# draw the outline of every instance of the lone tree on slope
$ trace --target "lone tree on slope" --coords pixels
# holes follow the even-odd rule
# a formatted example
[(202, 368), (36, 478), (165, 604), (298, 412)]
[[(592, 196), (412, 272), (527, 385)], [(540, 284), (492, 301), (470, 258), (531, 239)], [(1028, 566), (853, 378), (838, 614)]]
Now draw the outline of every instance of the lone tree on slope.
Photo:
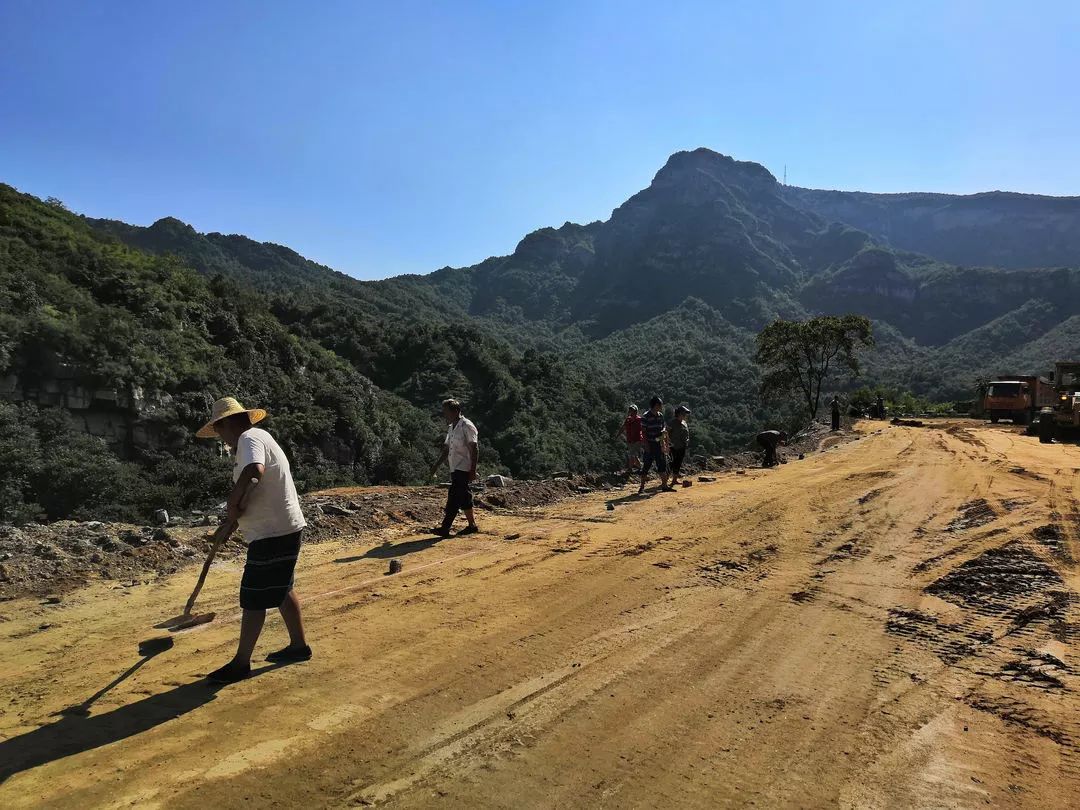
[(803, 321), (776, 320), (757, 335), (755, 361), (763, 368), (762, 395), (765, 399), (780, 394), (801, 393), (805, 399), (811, 420), (815, 419), (819, 408), (822, 384), (835, 371), (842, 370), (858, 376), (860, 369), (856, 353), (859, 348), (872, 346), (874, 342), (870, 321), (862, 315), (822, 316)]

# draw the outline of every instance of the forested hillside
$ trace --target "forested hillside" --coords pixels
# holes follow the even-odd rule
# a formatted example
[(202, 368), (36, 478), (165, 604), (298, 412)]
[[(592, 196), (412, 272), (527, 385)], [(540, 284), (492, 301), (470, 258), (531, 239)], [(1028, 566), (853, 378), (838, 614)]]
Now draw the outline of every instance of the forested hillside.
[[(1067, 226), (1072, 202), (1020, 198), (1016, 228), (1002, 227), (984, 246), (1010, 243), (1010, 253), (988, 252), (1003, 268), (949, 264), (968, 240), (899, 238), (863, 209), (883, 202), (782, 187), (765, 168), (702, 149), (674, 154), (651, 183), (601, 222), (542, 229), (526, 236), (511, 255), (429, 274), (364, 283), (308, 260), (288, 248), (235, 235), (203, 234), (170, 217), (146, 227), (84, 217), (0, 185), (0, 419), (6, 428), (0, 461), (0, 521), (24, 516), (144, 512), (164, 502), (185, 504), (216, 496), (224, 470), (214, 448), (191, 437), (214, 398), (231, 393), (268, 409), (306, 487), (342, 482), (402, 482), (421, 479), (442, 430), (435, 415), (440, 399), (457, 395), (481, 429), (484, 470), (531, 476), (566, 470), (611, 468), (620, 458), (612, 437), (626, 404), (658, 393), (670, 403), (685, 401), (694, 409), (694, 446), (705, 453), (744, 445), (762, 424), (795, 420), (782, 403), (761, 403), (752, 355), (755, 333), (775, 318), (854, 312), (874, 319), (877, 348), (866, 357), (864, 378), (838, 386), (876, 385), (938, 399), (970, 398), (975, 379), (986, 374), (1043, 372), (1057, 359), (1080, 356), (1080, 253)], [(890, 218), (923, 222), (926, 194), (886, 199)], [(1026, 243), (1042, 211), (1057, 238), (1049, 254)], [(1017, 269), (1014, 262), (1053, 255), (1060, 268)], [(995, 208), (1009, 224), (1008, 198), (994, 198)]]
[[(296, 462), (298, 480), (307, 487), (347, 480), (384, 480), (420, 475), (425, 450), (436, 435), (425, 412), (378, 388), (342, 358), (308, 338), (291, 333), (273, 314), (266, 299), (232, 278), (202, 276), (174, 257), (149, 255), (102, 236), (63, 209), (0, 186), (0, 359), (6, 404), (1, 404), (9, 442), (0, 473), (5, 512), (42, 510), (51, 517), (67, 514), (73, 504), (96, 510), (123, 501), (136, 511), (164, 501), (181, 504), (206, 492), (192, 492), (190, 482), (201, 477), (221, 479), (216, 451), (191, 441), (190, 429), (204, 419), (212, 399), (231, 391), (247, 401), (273, 404), (273, 423)], [(99, 436), (74, 448), (65, 446), (74, 430)], [(60, 427), (43, 428), (44, 413), (59, 408), (49, 419)], [(63, 485), (68, 494), (56, 499), (51, 491)]]

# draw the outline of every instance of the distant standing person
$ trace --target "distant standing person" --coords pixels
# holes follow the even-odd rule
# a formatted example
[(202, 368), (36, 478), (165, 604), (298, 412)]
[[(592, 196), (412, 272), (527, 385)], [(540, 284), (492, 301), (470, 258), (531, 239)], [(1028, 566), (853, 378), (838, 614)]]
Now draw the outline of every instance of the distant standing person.
[[(292, 477), (290, 463), (281, 447), (267, 431), (253, 426), (267, 416), (263, 409), (245, 409), (236, 399), (229, 397), (214, 402), (211, 418), (196, 434), (200, 438), (220, 437), (234, 452), (233, 487), (227, 503), (227, 521), (238, 521), (247, 550), (239, 597), (242, 614), (238, 647), (234, 657), (229, 663), (208, 675), (209, 680), (228, 684), (248, 677), (251, 672), (250, 660), (264, 624), (266, 611), (276, 607), (280, 612), (291, 639), (288, 646), (267, 656), (267, 660), (278, 663), (304, 661), (311, 658), (312, 652), (306, 643), (299, 601), (293, 589), (294, 572), (301, 544), (301, 534), (306, 525)], [(260, 480), (241, 512), (240, 502), (252, 478)]]
[(626, 443), (627, 472), (631, 473), (639, 468), (641, 462), (642, 440), (642, 425), (637, 406), (631, 403), (626, 418), (616, 433), (615, 438), (623, 437)]
[(473, 509), (473, 497), (468, 485), (477, 478), (478, 444), (478, 431), (474, 424), (461, 414), (461, 405), (457, 400), (447, 399), (442, 404), (442, 414), (448, 425), (448, 429), (442, 451), (431, 472), (433, 476), (444, 461), (449, 461), (451, 479), (442, 526), (432, 530), (437, 537), (450, 537), (452, 525), (459, 511), (464, 511), (468, 524), (459, 532), (458, 536), (470, 535), (478, 532)]
[(878, 419), (886, 419), (886, 408), (883, 395), (879, 393), (876, 398), (876, 415)]
[(672, 489), (679, 484), (679, 478), (682, 466), (688, 446), (690, 434), (687, 419), (691, 413), (690, 409), (685, 405), (680, 405), (675, 410), (673, 419), (668, 425), (667, 429), (671, 454), (671, 483), (669, 488)]
[(786, 443), (788, 437), (784, 431), (772, 430), (767, 430), (758, 434), (756, 438), (757, 443), (764, 449), (763, 466), (767, 467), (776, 466), (779, 462), (779, 458), (777, 450), (778, 446)]
[(668, 438), (663, 411), (663, 403), (660, 397), (652, 397), (649, 410), (641, 417), (642, 429), (645, 442), (644, 457), (642, 466), (639, 493), (644, 491), (650, 468), (654, 463), (661, 480), (662, 489), (668, 489), (668, 477), (666, 451)]
[(841, 407), (838, 397), (834, 395), (831, 402), (831, 427), (832, 431), (840, 431), (840, 426)]

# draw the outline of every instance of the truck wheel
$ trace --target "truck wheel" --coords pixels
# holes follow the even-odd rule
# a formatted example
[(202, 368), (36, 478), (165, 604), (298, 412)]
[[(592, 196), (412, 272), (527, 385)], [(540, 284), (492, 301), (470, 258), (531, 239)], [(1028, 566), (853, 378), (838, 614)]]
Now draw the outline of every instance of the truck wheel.
[(999, 422), (1000, 416), (998, 412), (992, 411), (990, 415), (990, 419), (991, 423), (996, 424)]
[(1022, 411), (1020, 412), (1016, 412), (1013, 419), (1014, 424), (1023, 425), (1027, 423), (1028, 419), (1028, 415), (1026, 411)]

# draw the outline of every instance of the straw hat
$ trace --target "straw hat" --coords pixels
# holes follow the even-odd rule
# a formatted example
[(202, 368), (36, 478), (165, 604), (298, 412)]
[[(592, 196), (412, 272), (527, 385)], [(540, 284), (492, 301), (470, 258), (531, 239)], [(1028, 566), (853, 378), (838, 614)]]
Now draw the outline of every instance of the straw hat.
[(211, 438), (218, 435), (215, 425), (220, 420), (242, 413), (248, 413), (252, 425), (262, 421), (268, 415), (265, 409), (245, 409), (234, 397), (224, 397), (213, 403), (210, 420), (195, 433), (198, 438)]

